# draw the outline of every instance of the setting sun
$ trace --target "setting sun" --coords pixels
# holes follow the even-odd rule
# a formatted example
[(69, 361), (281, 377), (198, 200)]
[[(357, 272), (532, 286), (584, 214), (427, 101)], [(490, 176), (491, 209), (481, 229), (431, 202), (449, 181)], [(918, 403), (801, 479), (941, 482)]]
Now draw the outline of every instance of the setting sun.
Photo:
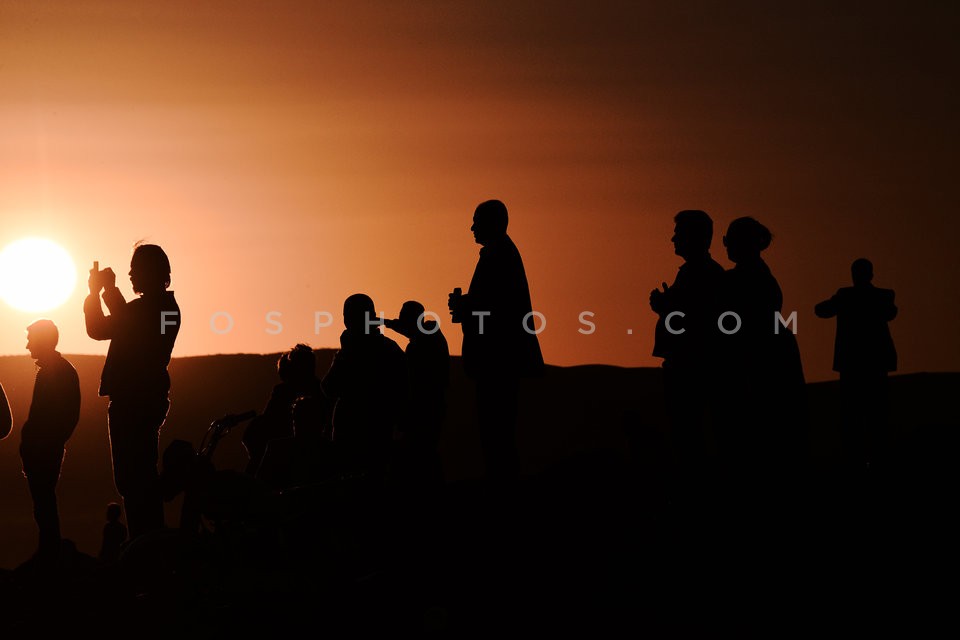
[(49, 239), (30, 237), (11, 242), (0, 253), (0, 296), (8, 305), (22, 311), (31, 312), (49, 311), (63, 304), (73, 292), (76, 286), (77, 274), (73, 260), (64, 248)]

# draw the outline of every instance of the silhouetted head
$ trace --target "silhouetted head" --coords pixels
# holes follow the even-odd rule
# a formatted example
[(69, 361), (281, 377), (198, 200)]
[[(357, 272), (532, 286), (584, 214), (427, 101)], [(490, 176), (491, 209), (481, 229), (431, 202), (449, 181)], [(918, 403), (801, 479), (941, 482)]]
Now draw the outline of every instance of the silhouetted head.
[(278, 374), (282, 381), (290, 383), (301, 382), (313, 378), (315, 374), (315, 358), (313, 349), (308, 345), (301, 343), (279, 357), (277, 364)]
[(872, 262), (865, 258), (861, 258), (853, 261), (851, 268), (851, 274), (854, 285), (862, 285), (869, 284), (872, 280), (874, 275)]
[(423, 305), (416, 301), (407, 301), (402, 306), (401, 310), (397, 319), (389, 320), (386, 323), (388, 327), (406, 337), (411, 338), (421, 332), (417, 322), (424, 323), (420, 319), (425, 314), (425, 309)]
[(488, 200), (477, 206), (473, 218), (471, 229), (478, 244), (485, 245), (506, 235), (508, 223), (508, 213), (505, 204), (498, 200)]
[(713, 233), (713, 225), (712, 220), (706, 212), (699, 210), (685, 210), (678, 213), (674, 219), (675, 223), (674, 234), (672, 238), (676, 254), (686, 259), (708, 253), (711, 244)]
[(359, 293), (349, 296), (345, 301), (343, 310), (344, 324), (346, 329), (352, 332), (361, 333), (372, 333), (372, 331), (367, 332), (368, 322), (374, 322), (376, 317), (375, 307), (371, 298), (365, 294)]
[(106, 517), (107, 521), (112, 522), (118, 522), (122, 514), (121, 504), (112, 502), (108, 504), (106, 511)]
[(772, 234), (767, 228), (752, 217), (742, 217), (732, 221), (723, 239), (723, 243), (727, 249), (728, 258), (735, 263), (747, 260), (759, 259), (760, 255), (770, 244), (772, 240)]
[(129, 274), (133, 290), (137, 293), (159, 293), (166, 289), (170, 286), (171, 279), (170, 275), (171, 271), (169, 260), (162, 248), (157, 245), (147, 244), (137, 244), (132, 255)]
[(58, 327), (50, 319), (39, 319), (28, 326), (26, 330), (27, 336), (27, 341), (26, 348), (34, 359), (40, 359), (54, 352), (58, 343), (59, 337)]

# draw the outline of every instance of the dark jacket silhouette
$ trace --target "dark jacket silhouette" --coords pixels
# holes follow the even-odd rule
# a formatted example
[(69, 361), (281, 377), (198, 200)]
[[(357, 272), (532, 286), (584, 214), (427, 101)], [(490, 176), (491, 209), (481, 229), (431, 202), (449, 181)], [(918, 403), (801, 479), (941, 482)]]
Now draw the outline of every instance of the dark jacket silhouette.
[[(96, 340), (111, 340), (101, 375), (99, 395), (115, 398), (145, 399), (153, 402), (160, 398), (166, 400), (170, 387), (170, 380), (167, 368), (180, 326), (180, 310), (172, 291), (166, 291), (154, 296), (137, 298), (127, 302), (117, 287), (104, 289), (102, 296), (110, 315), (104, 315), (98, 298), (94, 295), (88, 296), (83, 305), (88, 336)], [(176, 323), (161, 328), (161, 318)]]
[[(131, 260), (130, 279), (140, 297), (127, 303), (115, 284), (112, 270), (91, 270), (89, 282), (90, 294), (83, 303), (87, 334), (95, 340), (111, 340), (101, 377), (99, 395), (110, 397), (108, 418), (115, 483), (123, 501), (131, 537), (163, 527), (163, 507), (157, 468), (159, 430), (165, 420), (169, 407), (170, 380), (167, 369), (181, 322), (180, 310), (173, 293), (166, 290), (170, 283), (170, 266), (166, 254), (157, 245), (137, 245)], [(100, 290), (110, 315), (104, 315), (98, 294)]]
[(407, 375), (403, 352), (397, 343), (381, 334), (376, 327), (365, 325), (366, 320), (374, 316), (372, 300), (362, 294), (356, 294), (345, 301), (344, 317), (347, 328), (340, 336), (341, 348), (334, 357), (330, 368), (322, 381), (322, 388), (326, 396), (335, 402), (332, 421), (334, 445), (348, 470), (366, 472), (378, 479), (385, 472), (393, 435), (405, 410), (407, 399)]
[[(751, 462), (786, 468), (785, 456), (796, 458), (805, 455), (806, 393), (802, 364), (796, 337), (790, 329), (778, 324), (776, 314), (783, 312), (783, 296), (779, 283), (759, 254), (769, 246), (772, 236), (764, 226), (752, 218), (740, 218), (732, 222), (724, 239), (729, 257), (737, 265), (725, 273), (721, 306), (739, 317), (741, 324), (739, 331), (720, 337), (728, 373), (723, 385), (727, 395), (725, 428), (736, 432), (734, 447), (739, 455), (750, 456)], [(731, 315), (722, 322), (727, 331), (732, 331), (737, 324)], [(733, 434), (728, 432), (722, 436), (728, 438)]]
[(315, 374), (315, 358), (312, 348), (304, 344), (298, 344), (291, 350), (282, 354), (278, 360), (277, 367), (281, 382), (274, 387), (266, 406), (262, 413), (251, 421), (243, 435), (243, 442), (250, 458), (247, 469), (248, 474), (256, 475), (260, 467), (265, 451), (272, 440), (280, 438), (290, 438), (294, 436), (293, 413), (294, 404), (301, 398), (314, 398), (321, 402), (325, 399), (321, 387), (319, 378)]
[(519, 378), (543, 375), (544, 363), (537, 335), (533, 333), (534, 323), (529, 287), (519, 251), (507, 234), (508, 213), (505, 205), (497, 199), (482, 203), (476, 208), (471, 229), (476, 242), (483, 247), (467, 294), (463, 295), (457, 290), (450, 294), (448, 303), (454, 323), (461, 323), (463, 333), (462, 360), (466, 374), (475, 380), (478, 419), (488, 478), (505, 487), (519, 473), (519, 459), (515, 438), (519, 401)]
[(655, 331), (654, 356), (663, 358), (663, 376), (666, 407), (670, 424), (670, 442), (675, 461), (681, 466), (677, 475), (679, 487), (697, 485), (695, 479), (702, 469), (706, 454), (707, 429), (716, 404), (716, 379), (720, 374), (717, 361), (719, 331), (716, 322), (720, 312), (719, 295), (725, 271), (710, 255), (714, 224), (706, 212), (698, 210), (685, 210), (676, 214), (674, 233), (671, 239), (677, 255), (685, 259), (671, 287), (664, 283), (662, 290), (654, 289), (650, 295), (650, 307), (659, 316)]
[[(533, 334), (534, 318), (528, 316), (532, 310), (531, 296), (521, 256), (513, 241), (505, 234), (483, 246), (468, 290), (466, 306), (460, 314), (463, 331), (462, 357), (467, 376), (474, 377), (492, 375), (508, 370), (517, 372), (520, 376), (537, 376), (543, 372), (543, 359), (537, 335)], [(473, 312), (490, 314), (477, 317)]]
[(386, 326), (409, 339), (405, 352), (409, 387), (408, 407), (400, 425), (401, 438), (396, 457), (396, 474), (414, 486), (436, 485), (443, 480), (443, 473), (438, 447), (447, 408), (447, 395), (450, 373), (449, 347), (437, 321), (426, 319), (424, 306), (416, 301), (406, 301), (403, 306), (398, 318), (386, 321)]
[(841, 288), (831, 298), (816, 305), (815, 314), (822, 318), (837, 318), (833, 369), (839, 373), (843, 395), (843, 424), (842, 433), (847, 459), (855, 468), (881, 461), (887, 449), (888, 399), (889, 392), (887, 381), (888, 373), (897, 369), (897, 355), (888, 325), (897, 315), (893, 291), (872, 286), (873, 266), (869, 260), (861, 257), (850, 266), (854, 286)]
[(893, 290), (878, 288), (867, 282), (856, 286), (840, 288), (831, 298), (816, 305), (815, 312), (819, 318), (837, 318), (833, 365), (833, 370), (841, 373), (861, 371), (868, 372), (894, 372), (897, 368), (897, 353), (887, 324), (897, 316)]
[[(716, 321), (719, 309), (719, 292), (723, 279), (724, 269), (707, 253), (701, 259), (689, 260), (679, 267), (674, 283), (664, 293), (655, 332), (653, 356), (664, 358), (664, 368), (686, 368), (703, 366), (707, 359), (706, 355), (714, 351), (717, 338)], [(670, 321), (670, 330), (684, 332), (680, 334), (671, 333), (666, 326), (666, 317), (675, 312), (682, 312), (684, 317), (674, 316)]]
[(55, 325), (50, 320), (39, 320), (28, 327), (28, 347), (38, 366), (29, 414), (21, 432), (20, 456), (34, 503), (34, 514), (39, 530), (39, 550), (41, 554), (52, 555), (60, 552), (60, 530), (56, 491), (67, 441), (71, 436), (79, 419), (81, 401), (78, 376), (74, 368), (55, 348), (59, 336)]

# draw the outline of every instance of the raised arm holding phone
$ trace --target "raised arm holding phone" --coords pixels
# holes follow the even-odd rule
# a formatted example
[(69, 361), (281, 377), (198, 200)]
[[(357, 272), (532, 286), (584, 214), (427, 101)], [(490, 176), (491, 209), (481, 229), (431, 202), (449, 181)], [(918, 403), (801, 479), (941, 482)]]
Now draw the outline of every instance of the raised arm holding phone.
[[(124, 504), (131, 537), (163, 527), (163, 510), (157, 469), (159, 432), (169, 409), (170, 380), (167, 369), (181, 321), (179, 308), (172, 292), (167, 290), (170, 284), (170, 263), (164, 251), (158, 245), (138, 244), (133, 253), (129, 275), (133, 290), (139, 297), (127, 302), (116, 285), (116, 275), (111, 268), (100, 270), (96, 261), (88, 279), (90, 293), (83, 304), (87, 334), (95, 340), (109, 340), (110, 344), (102, 372), (99, 395), (110, 397), (108, 420), (115, 482)], [(100, 298), (110, 314), (104, 313)]]

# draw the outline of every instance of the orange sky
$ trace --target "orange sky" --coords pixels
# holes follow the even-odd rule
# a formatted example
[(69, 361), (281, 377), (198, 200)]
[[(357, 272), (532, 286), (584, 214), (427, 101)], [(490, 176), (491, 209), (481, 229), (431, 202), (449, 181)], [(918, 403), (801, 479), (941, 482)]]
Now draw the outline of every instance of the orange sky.
[[(958, 280), (956, 195), (958, 10), (953, 3), (913, 3), (889, 9), (874, 2), (773, 7), (777, 3), (577, 3), (387, 2), (121, 2), (0, 1), (0, 246), (25, 235), (48, 236), (68, 248), (83, 273), (95, 259), (125, 275), (132, 242), (145, 238), (166, 248), (185, 322), (174, 355), (279, 351), (301, 340), (318, 347), (337, 345), (338, 326), (312, 331), (315, 311), (338, 312), (345, 296), (363, 290), (390, 316), (412, 297), (445, 316), (446, 294), (455, 286), (467, 287), (478, 254), (469, 230), (473, 207), (496, 196), (511, 209), (510, 232), (524, 256), (535, 307), (549, 319), (541, 339), (547, 361), (556, 364), (603, 363), (650, 366), (654, 317), (646, 304), (650, 289), (673, 276), (679, 263), (669, 242), (676, 210), (703, 207), (718, 225), (715, 255), (725, 265), (719, 234), (732, 218), (753, 214), (776, 234), (767, 258), (785, 293), (786, 308), (799, 311), (799, 338), (809, 379), (829, 378), (833, 324), (813, 318), (812, 305), (848, 281), (849, 263), (862, 255), (875, 261), (878, 285), (896, 288), (902, 315), (892, 325), (904, 371), (960, 369)], [(61, 325), (63, 352), (96, 353), (106, 350), (82, 333), (82, 286), (63, 308), (45, 314)], [(23, 329), (35, 316), (0, 307), (0, 353), (23, 353)], [(226, 336), (211, 332), (209, 320), (216, 311), (230, 313), (236, 325)], [(578, 335), (580, 311), (595, 312), (596, 334)], [(269, 311), (281, 312), (282, 333), (267, 334)], [(460, 330), (445, 325), (457, 352)]]

